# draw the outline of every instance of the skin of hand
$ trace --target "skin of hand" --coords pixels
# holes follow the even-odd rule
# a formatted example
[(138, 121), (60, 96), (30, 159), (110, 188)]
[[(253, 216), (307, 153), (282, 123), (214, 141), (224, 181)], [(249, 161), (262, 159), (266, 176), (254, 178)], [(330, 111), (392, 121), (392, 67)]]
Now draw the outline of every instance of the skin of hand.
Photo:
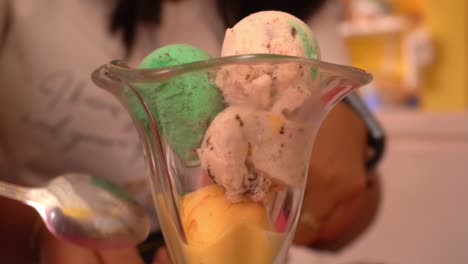
[[(144, 264), (138, 253), (136, 248), (102, 251), (96, 252), (76, 246), (53, 237), (41, 222), (39, 216), (35, 210), (21, 203), (6, 198), (0, 197), (0, 207), (2, 212), (6, 212), (0, 218), (0, 263), (7, 263), (24, 264), (37, 263), (38, 258), (41, 264), (60, 264), (64, 263), (73, 264), (125, 264)], [(154, 264), (165, 264), (165, 262), (154, 262)], [(39, 231), (36, 227), (40, 227)]]
[[(42, 228), (40, 232), (40, 264), (59, 264), (63, 263), (72, 264), (142, 264), (144, 263), (139, 254), (136, 248), (125, 248), (113, 250), (106, 250), (94, 251), (87, 249), (59, 240), (50, 234), (46, 228)], [(166, 249), (162, 246), (155, 254), (152, 264), (170, 264), (172, 263)]]
[(41, 228), (39, 239), (40, 263), (49, 264), (57, 264), (61, 263), (76, 264), (121, 264), (142, 264), (144, 263), (139, 254), (136, 248), (128, 248), (94, 251), (71, 244), (60, 240), (51, 235), (49, 231), (44, 227)]
[(311, 245), (318, 241), (339, 239), (340, 235), (348, 229), (364, 204), (363, 194), (366, 189), (366, 170), (365, 165), (367, 149), (367, 129), (361, 118), (345, 103), (339, 103), (327, 116), (320, 128), (312, 152), (303, 204), (294, 240), (295, 245)]

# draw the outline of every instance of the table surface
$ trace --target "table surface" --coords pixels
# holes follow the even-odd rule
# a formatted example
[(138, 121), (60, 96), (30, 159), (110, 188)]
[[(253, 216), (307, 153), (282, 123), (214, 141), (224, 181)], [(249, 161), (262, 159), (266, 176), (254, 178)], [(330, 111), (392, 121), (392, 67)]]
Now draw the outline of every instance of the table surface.
[(447, 263), (456, 264), (468, 263), (468, 190), (468, 113), (439, 113), (396, 111), (377, 113), (388, 134), (388, 145), (385, 157), (379, 169), (382, 187), (382, 199), (376, 219), (363, 235), (335, 256), (316, 256), (303, 249), (295, 248), (291, 251), (291, 264), (315, 263), (311, 260), (323, 259), (319, 263), (347, 263), (358, 260), (371, 260), (383, 263), (413, 264), (417, 263), (432, 264)]

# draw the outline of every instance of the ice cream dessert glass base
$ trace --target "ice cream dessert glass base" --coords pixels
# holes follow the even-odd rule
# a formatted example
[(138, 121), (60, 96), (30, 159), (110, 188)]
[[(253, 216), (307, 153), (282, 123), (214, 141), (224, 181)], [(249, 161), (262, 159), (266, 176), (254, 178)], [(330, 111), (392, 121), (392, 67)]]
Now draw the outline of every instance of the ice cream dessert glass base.
[[(124, 105), (130, 114), (139, 133), (145, 155), (149, 180), (159, 221), (173, 263), (283, 263), (292, 240), (301, 206), (307, 175), (309, 160), (316, 133), (328, 111), (353, 90), (370, 82), (372, 78), (368, 73), (352, 67), (328, 63), (314, 59), (268, 54), (249, 54), (217, 58), (169, 67), (152, 69), (134, 69), (117, 60), (98, 68), (92, 76), (95, 83), (111, 93)], [(157, 122), (159, 116), (169, 112), (174, 119), (179, 118), (174, 112), (193, 111), (190, 103), (163, 104), (165, 99), (177, 97), (177, 89), (190, 89), (199, 78), (210, 81), (210, 88), (218, 86), (224, 98), (224, 109), (214, 115), (204, 135), (190, 133), (192, 127), (183, 127), (187, 137), (199, 137), (200, 146), (195, 154), (200, 160), (185, 164), (171, 146), (172, 142), (165, 136), (163, 124)], [(173, 93), (164, 92), (169, 86)], [(197, 98), (185, 90), (184, 94)], [(190, 122), (191, 126), (198, 122)]]

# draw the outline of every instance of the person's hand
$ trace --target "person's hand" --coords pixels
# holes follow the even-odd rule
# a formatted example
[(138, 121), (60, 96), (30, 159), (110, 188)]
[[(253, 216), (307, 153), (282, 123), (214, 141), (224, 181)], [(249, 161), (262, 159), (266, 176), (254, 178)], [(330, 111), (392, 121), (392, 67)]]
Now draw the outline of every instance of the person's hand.
[(340, 103), (331, 111), (320, 128), (313, 148), (303, 205), (296, 232), (294, 243), (302, 245), (310, 245), (314, 242), (321, 240), (329, 240), (336, 239), (343, 231), (347, 229), (363, 204), (362, 194), (366, 188), (366, 171), (365, 165), (367, 149), (367, 130), (363, 121), (345, 103)]
[[(131, 248), (112, 250), (106, 250), (94, 251), (77, 246), (60, 240), (51, 235), (46, 228), (42, 228), (40, 232), (40, 237), (38, 242), (40, 243), (40, 264), (62, 264), (60, 263), (74, 264), (143, 264), (144, 263), (136, 248)], [(155, 254), (152, 264), (170, 264), (172, 263), (166, 249), (162, 246)]]
[(64, 263), (71, 264), (112, 264), (142, 264), (144, 263), (138, 253), (137, 248), (132, 248), (113, 250), (94, 251), (77, 246), (60, 240), (51, 235), (45, 227), (41, 229), (38, 242), (39, 248), (40, 264), (60, 264)]

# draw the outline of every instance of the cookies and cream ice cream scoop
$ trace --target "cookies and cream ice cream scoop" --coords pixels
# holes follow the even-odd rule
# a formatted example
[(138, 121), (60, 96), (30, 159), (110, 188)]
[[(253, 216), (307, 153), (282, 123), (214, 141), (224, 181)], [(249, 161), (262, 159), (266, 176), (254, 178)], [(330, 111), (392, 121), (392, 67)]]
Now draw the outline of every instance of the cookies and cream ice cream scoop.
[[(234, 65), (222, 67), (217, 73), (216, 84), (222, 92), (227, 107), (217, 115), (207, 130), (198, 154), (206, 174), (216, 183), (224, 187), (228, 199), (234, 202), (245, 200), (263, 201), (272, 187), (285, 185), (298, 186), (304, 182), (305, 173), (309, 150), (303, 146), (308, 146), (313, 136), (306, 126), (294, 118), (296, 110), (300, 108), (314, 91), (312, 90), (316, 81), (316, 68), (304, 67), (299, 63), (285, 63), (281, 65), (269, 64), (261, 65)], [(276, 11), (265, 11), (253, 14), (243, 19), (232, 28), (227, 29), (222, 49), (222, 56), (262, 53), (278, 54), (318, 59), (320, 55), (316, 39), (308, 26), (297, 18), (287, 13)]]

